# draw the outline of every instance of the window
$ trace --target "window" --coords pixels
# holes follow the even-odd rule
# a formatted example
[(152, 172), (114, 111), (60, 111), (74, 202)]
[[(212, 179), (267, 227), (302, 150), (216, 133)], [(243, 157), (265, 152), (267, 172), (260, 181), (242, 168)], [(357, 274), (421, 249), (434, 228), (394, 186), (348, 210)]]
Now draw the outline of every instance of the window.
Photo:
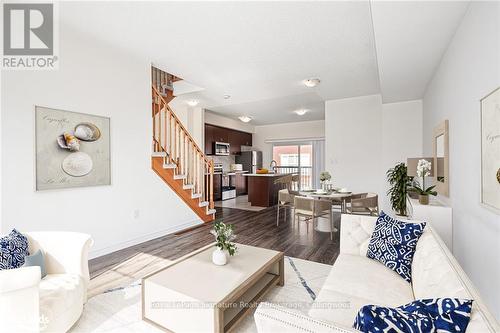
[(276, 172), (283, 173), (296, 173), (300, 175), (300, 179), (299, 188), (304, 189), (313, 187), (312, 175), (313, 157), (313, 150), (311, 142), (303, 142), (305, 143), (289, 144), (274, 144), (273, 149), (273, 160), (277, 162), (278, 167)]

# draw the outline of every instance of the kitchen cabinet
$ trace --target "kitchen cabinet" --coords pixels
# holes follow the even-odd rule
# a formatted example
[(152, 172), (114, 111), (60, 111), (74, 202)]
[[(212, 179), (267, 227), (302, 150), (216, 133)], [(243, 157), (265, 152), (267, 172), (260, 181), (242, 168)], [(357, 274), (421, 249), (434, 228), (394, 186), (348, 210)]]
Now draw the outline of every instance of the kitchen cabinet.
[(214, 126), (209, 125), (205, 125), (205, 154), (208, 155), (213, 155), (214, 153), (213, 148), (214, 150)]
[(222, 200), (222, 174), (214, 174), (213, 179), (213, 195), (214, 201), (218, 201)]
[(213, 149), (215, 142), (222, 142), (230, 144), (230, 155), (236, 155), (241, 153), (241, 146), (252, 146), (252, 133), (248, 133), (226, 128), (208, 124), (205, 124), (205, 154), (210, 155), (216, 154)]
[(243, 173), (237, 173), (235, 174), (235, 178), (236, 196), (248, 194), (247, 193), (247, 178), (243, 176)]
[(241, 145), (250, 146), (252, 146), (252, 135), (251, 133), (241, 132), (239, 132), (243, 134), (241, 136), (242, 138)]
[(229, 143), (229, 134), (230, 130), (220, 127), (216, 126), (212, 126), (213, 128), (213, 141), (216, 142), (220, 142)]

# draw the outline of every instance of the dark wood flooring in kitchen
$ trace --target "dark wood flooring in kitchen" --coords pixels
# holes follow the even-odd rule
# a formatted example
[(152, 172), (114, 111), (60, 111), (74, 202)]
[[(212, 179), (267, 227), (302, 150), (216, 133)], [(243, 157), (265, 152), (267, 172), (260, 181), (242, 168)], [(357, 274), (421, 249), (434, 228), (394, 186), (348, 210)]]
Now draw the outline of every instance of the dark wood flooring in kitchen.
[[(302, 221), (294, 226), (292, 222), (292, 218), (288, 209), (286, 223), (283, 217), (285, 210), (282, 210), (282, 216), (279, 227), (276, 226), (276, 207), (271, 207), (264, 210), (257, 212), (226, 208), (217, 208), (216, 219), (222, 218), (225, 223), (234, 224), (238, 243), (282, 251), (288, 256), (304, 259), (327, 264), (333, 264), (339, 252), (339, 233), (334, 233), (333, 241), (329, 239), (331, 234), (314, 231), (311, 225)], [(213, 223), (208, 223), (193, 229), (176, 234), (172, 234), (139, 244), (89, 261), (91, 280), (89, 291), (89, 296), (93, 296), (111, 288), (127, 284), (163, 267), (170, 261), (180, 257), (214, 241), (213, 235), (209, 233)], [(340, 220), (340, 213), (334, 217), (337, 227)]]

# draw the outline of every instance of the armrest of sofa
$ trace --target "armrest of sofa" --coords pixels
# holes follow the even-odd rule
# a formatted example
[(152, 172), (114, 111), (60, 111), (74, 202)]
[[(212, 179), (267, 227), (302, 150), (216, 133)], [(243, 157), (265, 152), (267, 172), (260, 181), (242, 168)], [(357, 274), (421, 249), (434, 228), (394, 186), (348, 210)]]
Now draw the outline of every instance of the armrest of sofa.
[(341, 219), (340, 242), (340, 253), (365, 256), (368, 248), (369, 241), (374, 230), (377, 218), (376, 216), (367, 216), (347, 214), (342, 214)]
[(41, 249), (45, 256), (45, 262), (47, 274), (59, 274), (63, 273), (76, 274), (81, 276), (87, 286), (89, 282), (88, 255), (89, 250), (93, 243), (91, 236), (83, 233), (70, 232), (44, 231), (42, 232), (30, 232), (26, 233), (30, 243), (29, 248), (31, 253)]
[(37, 332), (39, 328), (39, 285), (41, 277), (40, 267), (35, 266), (31, 267), (24, 267), (0, 271), (0, 320), (2, 332)]
[(302, 333), (306, 332), (308, 333), (312, 332), (323, 333), (339, 332), (346, 333), (359, 332), (352, 328), (344, 327), (340, 325), (334, 325), (323, 321), (317, 320), (293, 310), (277, 305), (271, 303), (263, 302), (257, 307), (254, 318), (259, 333), (291, 332)]
[(34, 286), (38, 286), (41, 279), (40, 267), (36, 266), (31, 267), (22, 267), (15, 269), (0, 270), (0, 294), (12, 292), (23, 289), (29, 288)]

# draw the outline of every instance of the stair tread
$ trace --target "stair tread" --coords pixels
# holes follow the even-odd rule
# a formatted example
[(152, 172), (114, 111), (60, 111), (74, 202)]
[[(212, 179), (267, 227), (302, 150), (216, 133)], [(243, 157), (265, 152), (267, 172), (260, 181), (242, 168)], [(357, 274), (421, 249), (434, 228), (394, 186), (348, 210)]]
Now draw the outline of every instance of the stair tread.
[(207, 211), (207, 215), (215, 214), (216, 213), (216, 209), (208, 209)]
[(163, 168), (166, 169), (175, 169), (176, 167), (176, 165), (172, 163), (166, 163), (168, 164), (163, 164)]

